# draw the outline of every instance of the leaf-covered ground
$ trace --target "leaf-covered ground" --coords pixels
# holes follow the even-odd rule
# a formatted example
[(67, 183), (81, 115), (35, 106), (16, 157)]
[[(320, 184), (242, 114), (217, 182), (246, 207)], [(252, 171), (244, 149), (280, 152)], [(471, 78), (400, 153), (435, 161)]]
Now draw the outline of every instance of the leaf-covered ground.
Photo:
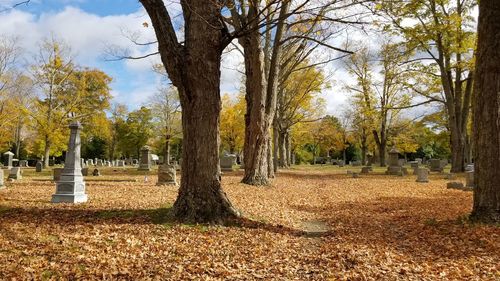
[(88, 203), (77, 205), (51, 204), (50, 199), (55, 187), (47, 173), (42, 175), (26, 170), (24, 179), (16, 182), (7, 182), (7, 188), (0, 191), (0, 279), (33, 279), (184, 280), (188, 279), (219, 280), (500, 280), (500, 230), (499, 226), (471, 225), (465, 220), (472, 203), (472, 192), (446, 189), (446, 182), (441, 175), (433, 175), (427, 184), (415, 183), (415, 176), (399, 177), (376, 174), (353, 179), (342, 170), (330, 168), (322, 169), (300, 168), (280, 173), (271, 187), (253, 187), (240, 184), (241, 172), (227, 173), (223, 176), (223, 186), (234, 205), (241, 210), (247, 220), (236, 226), (181, 225), (171, 221), (168, 214), (177, 194), (175, 187), (155, 187), (156, 176), (151, 175), (146, 179), (135, 171), (104, 171), (104, 177), (87, 177)]

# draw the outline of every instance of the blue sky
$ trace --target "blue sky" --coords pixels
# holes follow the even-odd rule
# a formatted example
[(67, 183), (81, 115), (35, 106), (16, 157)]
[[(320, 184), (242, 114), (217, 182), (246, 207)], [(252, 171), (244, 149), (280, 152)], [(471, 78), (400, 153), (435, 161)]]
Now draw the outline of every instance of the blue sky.
[[(138, 47), (131, 43), (123, 34), (135, 33), (139, 35), (140, 41), (150, 41), (155, 39), (153, 27), (145, 28), (142, 24), (150, 21), (138, 0), (31, 0), (30, 4), (19, 6), (15, 9), (0, 13), (0, 36), (14, 36), (18, 38), (19, 44), (24, 51), (24, 59), (28, 64), (38, 49), (38, 45), (41, 40), (52, 36), (67, 43), (70, 47), (77, 63), (82, 66), (100, 68), (113, 78), (112, 89), (114, 101), (126, 104), (131, 109), (137, 108), (148, 100), (149, 96), (153, 95), (161, 84), (161, 78), (151, 70), (152, 65), (159, 62), (159, 57), (154, 57), (142, 60), (116, 61), (105, 61), (106, 51), (111, 46), (126, 49), (133, 55), (142, 55), (156, 51), (156, 46), (144, 47)], [(235, 93), (239, 90), (240, 73), (231, 69), (238, 68), (242, 60), (241, 56), (236, 52), (232, 52), (224, 58), (222, 77), (221, 92)], [(0, 9), (4, 9), (22, 0), (0, 0)], [(175, 9), (176, 2), (168, 6)]]

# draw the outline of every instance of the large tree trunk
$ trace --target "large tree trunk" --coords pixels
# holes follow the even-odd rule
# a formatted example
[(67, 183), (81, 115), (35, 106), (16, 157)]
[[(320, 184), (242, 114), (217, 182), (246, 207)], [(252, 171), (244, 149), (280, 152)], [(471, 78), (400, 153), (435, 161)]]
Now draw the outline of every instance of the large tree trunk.
[(287, 158), (287, 166), (290, 167), (291, 167), (292, 164), (296, 164), (294, 163), (292, 163), (292, 157), (291, 144), (290, 135), (290, 131), (288, 130), (286, 134), (285, 141), (286, 152)]
[(465, 165), (465, 146), (466, 144), (465, 135), (459, 127), (454, 124), (451, 130), (450, 140), (452, 156), (451, 161), (451, 172), (456, 173), (463, 172)]
[(152, 20), (158, 42), (159, 50), (162, 61), (173, 84), (178, 88), (182, 110), (182, 124), (183, 130), (181, 183), (177, 199), (174, 204), (174, 216), (180, 220), (190, 222), (199, 222), (220, 223), (229, 218), (236, 217), (238, 213), (233, 207), (221, 187), (220, 180), (219, 151), (220, 140), (219, 133), (219, 122), (221, 106), (220, 93), (220, 69), (221, 55), (225, 45), (224, 28), (220, 18), (219, 2), (202, 0), (181, 1), (185, 23), (185, 42), (181, 45), (177, 40), (173, 24), (162, 0), (140, 0)]
[(278, 154), (279, 146), (278, 140), (279, 134), (279, 130), (278, 126), (275, 121), (273, 125), (273, 167), (275, 174), (278, 170), (279, 163), (278, 162), (279, 158)]
[(240, 39), (240, 43), (243, 47), (245, 54), (246, 90), (246, 97), (247, 110), (245, 116), (245, 141), (244, 146), (245, 174), (242, 182), (247, 184), (256, 185), (266, 185), (269, 183), (268, 172), (268, 146), (270, 135), (270, 129), (271, 121), (266, 113), (266, 81), (264, 69), (264, 55), (260, 45), (260, 35), (257, 30), (252, 32)]
[(475, 174), (474, 203), (471, 217), (475, 220), (485, 222), (500, 223), (500, 105), (500, 29), (500, 2), (496, 0), (480, 0), (479, 6), (478, 43), (474, 97), (474, 146)]
[(288, 168), (288, 160), (286, 148), (286, 130), (283, 130), (279, 132), (278, 140), (279, 152), (279, 164), (280, 168)]

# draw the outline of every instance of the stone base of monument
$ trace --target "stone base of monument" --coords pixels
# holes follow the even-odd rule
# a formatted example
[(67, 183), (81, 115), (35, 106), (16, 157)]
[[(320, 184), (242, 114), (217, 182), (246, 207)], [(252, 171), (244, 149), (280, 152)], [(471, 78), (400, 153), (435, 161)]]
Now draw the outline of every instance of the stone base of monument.
[(156, 185), (170, 185), (177, 186), (178, 184), (176, 180), (176, 170), (174, 165), (160, 165), (158, 171), (158, 181)]
[(82, 177), (77, 176), (73, 175), (68, 175), (62, 174), (60, 180), (56, 184), (56, 193), (52, 195), (51, 203), (82, 203), (87, 202), (88, 199), (85, 193), (85, 184)]

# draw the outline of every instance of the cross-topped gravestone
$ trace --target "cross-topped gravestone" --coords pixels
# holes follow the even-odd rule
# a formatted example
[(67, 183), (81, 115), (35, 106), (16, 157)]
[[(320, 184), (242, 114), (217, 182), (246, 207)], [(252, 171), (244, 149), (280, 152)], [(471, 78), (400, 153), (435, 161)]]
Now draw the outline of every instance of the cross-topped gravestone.
[(74, 122), (69, 125), (70, 131), (71, 129), (68, 149), (64, 164), (64, 168), (61, 173), (60, 179), (56, 183), (56, 192), (52, 197), (52, 203), (81, 203), (87, 201), (87, 195), (85, 192), (85, 184), (81, 170), (80, 151), (81, 146), (80, 133), (82, 127), (79, 122)]

